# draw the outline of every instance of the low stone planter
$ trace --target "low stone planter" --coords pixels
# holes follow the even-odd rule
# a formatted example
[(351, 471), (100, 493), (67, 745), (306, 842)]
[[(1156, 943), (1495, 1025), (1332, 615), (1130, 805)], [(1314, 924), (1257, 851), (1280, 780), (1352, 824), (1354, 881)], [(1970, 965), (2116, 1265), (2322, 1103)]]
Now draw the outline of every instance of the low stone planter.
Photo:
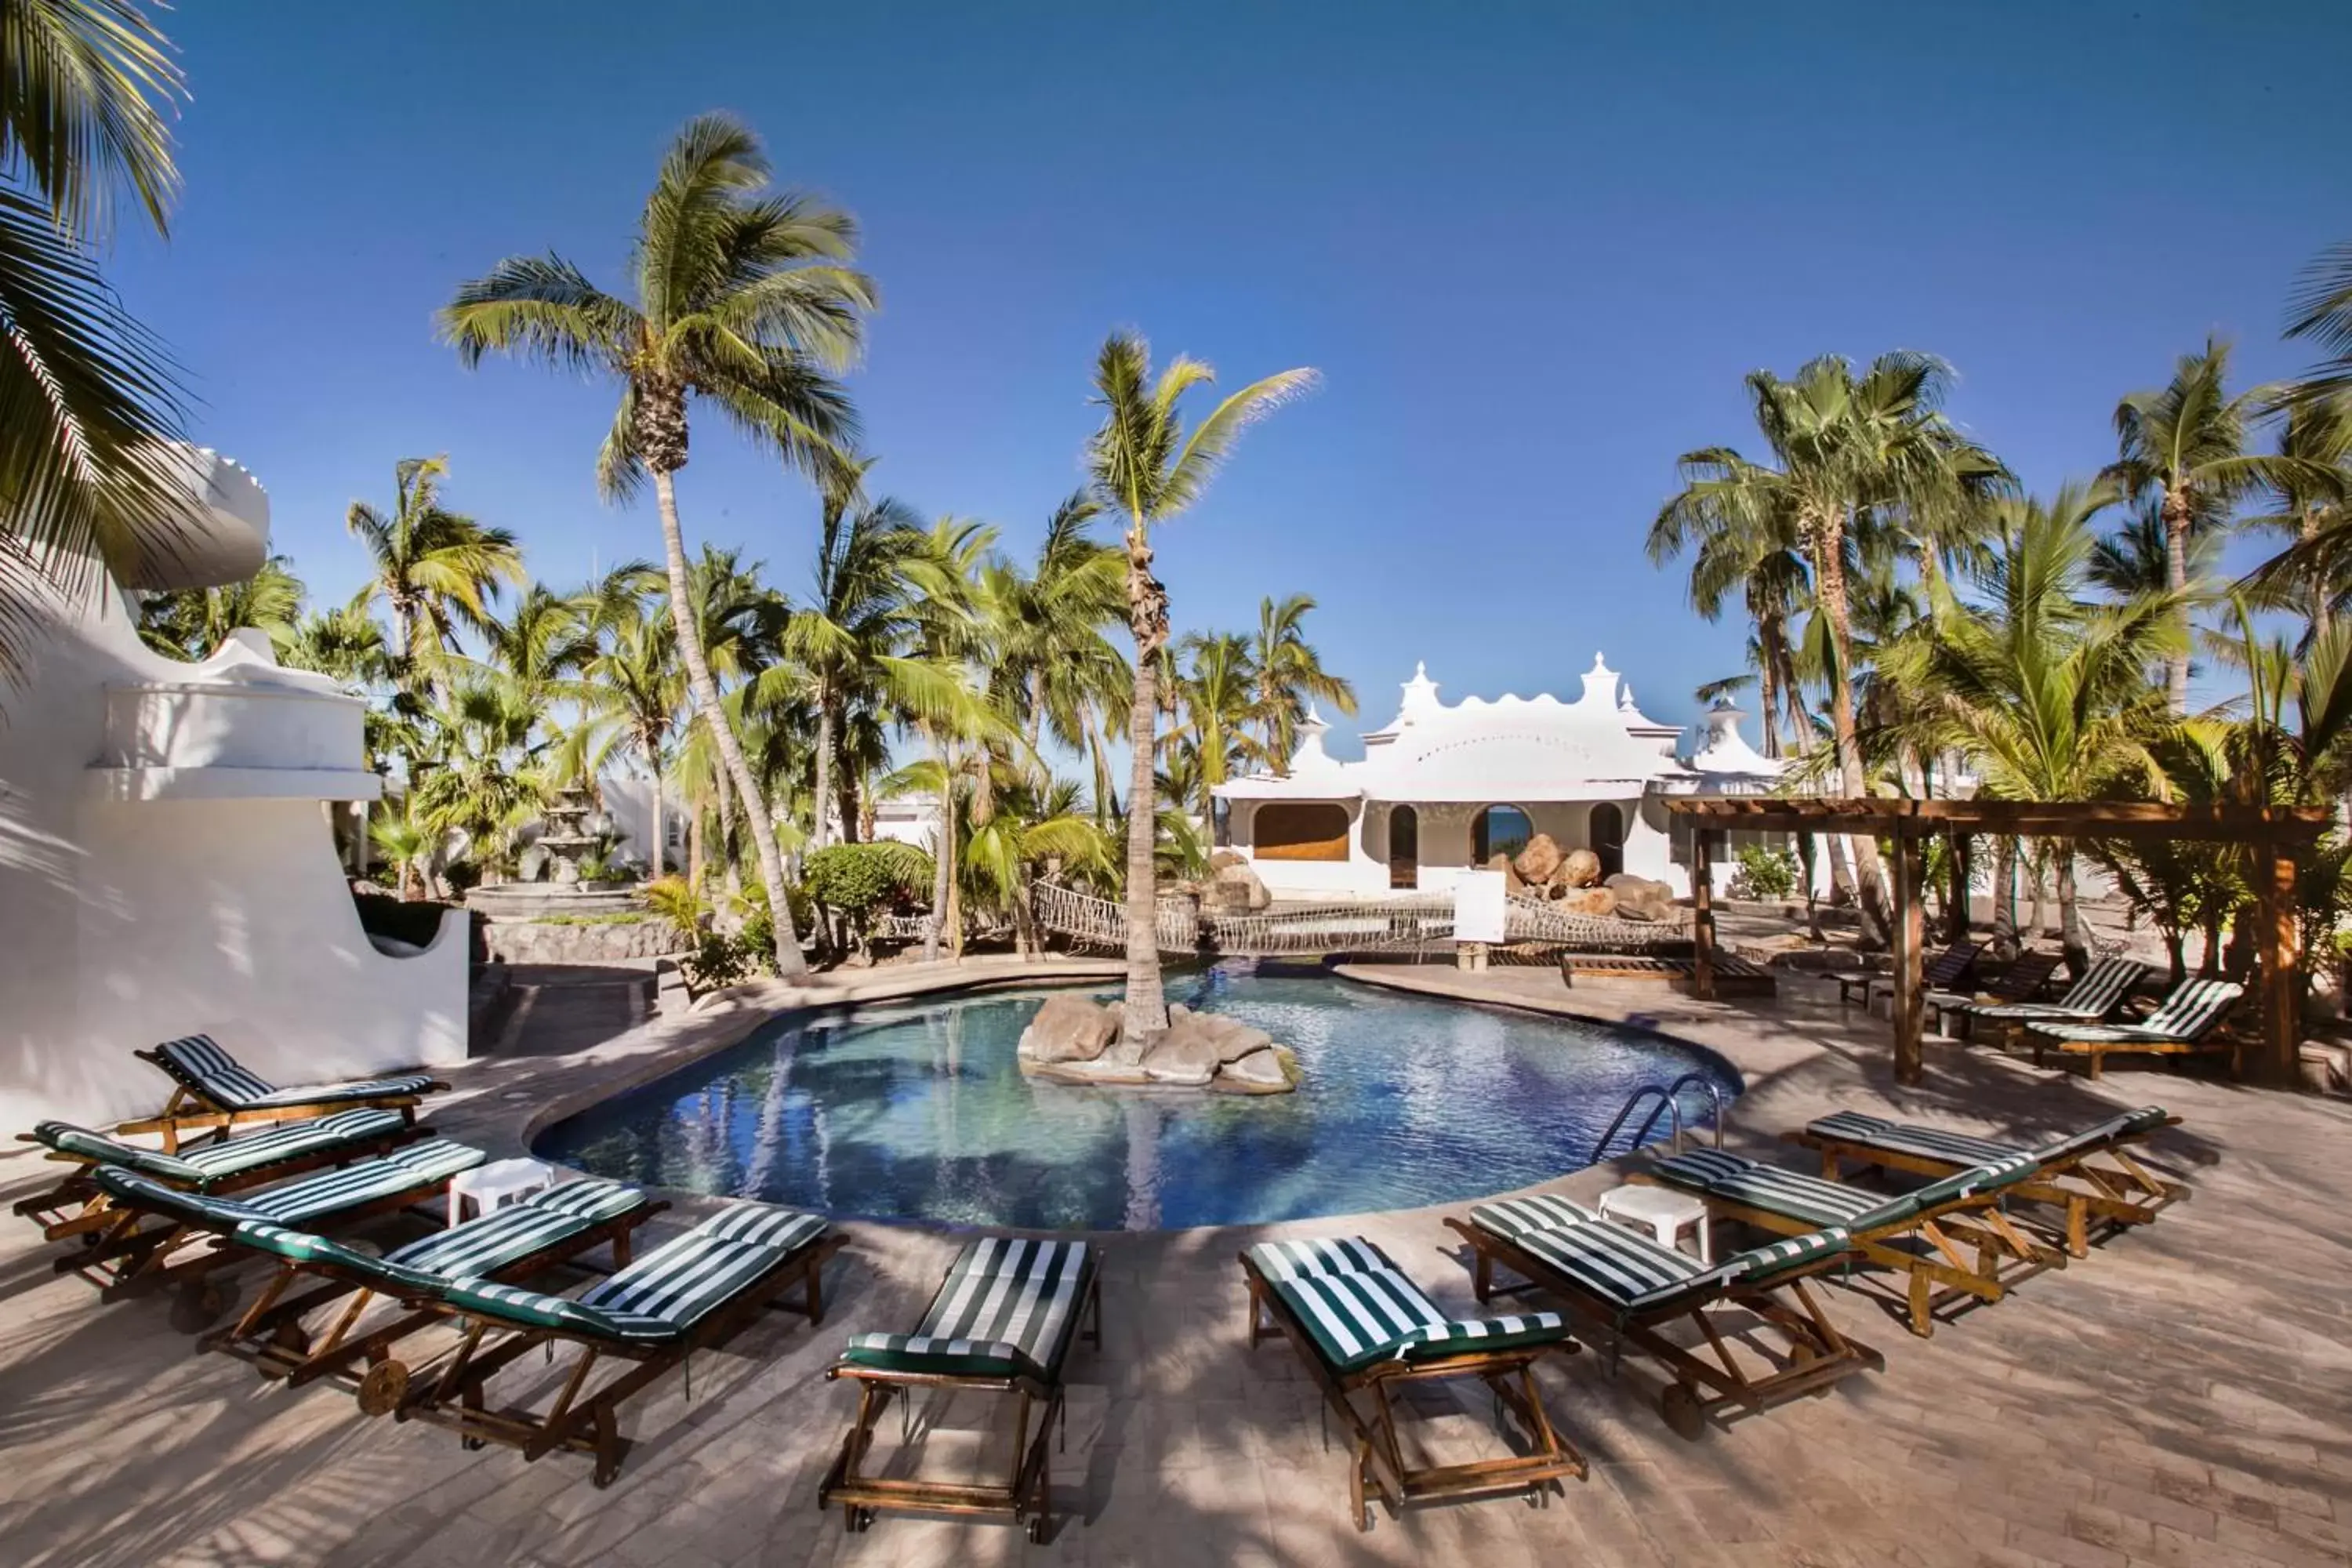
[(485, 939), (491, 955), (512, 964), (565, 965), (635, 962), (684, 952), (687, 941), (668, 921), (649, 918), (623, 921), (589, 920), (577, 923), (549, 921), (489, 920), (485, 928)]

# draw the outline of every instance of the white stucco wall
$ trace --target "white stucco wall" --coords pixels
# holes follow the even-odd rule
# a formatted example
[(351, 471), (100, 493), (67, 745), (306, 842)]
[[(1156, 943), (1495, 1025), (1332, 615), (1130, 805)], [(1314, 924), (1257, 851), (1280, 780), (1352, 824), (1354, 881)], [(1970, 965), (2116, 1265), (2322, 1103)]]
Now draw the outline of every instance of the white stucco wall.
[[(79, 607), (55, 605), (25, 685), (0, 684), (0, 1128), (19, 1129), (47, 1115), (92, 1121), (152, 1112), (168, 1097), (168, 1081), (130, 1053), (175, 1035), (208, 1031), (265, 1076), (293, 1084), (462, 1059), (466, 1046), (467, 959), (463, 917), (452, 918), (425, 953), (401, 959), (380, 954), (363, 935), (333, 850), (320, 800), (328, 793), (372, 793), (350, 729), (350, 755), (340, 757), (343, 707), (280, 697), (204, 693), (183, 709), (195, 722), (177, 733), (190, 744), (173, 751), (167, 713), (141, 700), (136, 749), (108, 745), (109, 688), (153, 688), (192, 679), (197, 668), (164, 658), (140, 646), (121, 600), (105, 587)], [(173, 765), (94, 767), (151, 760)]]

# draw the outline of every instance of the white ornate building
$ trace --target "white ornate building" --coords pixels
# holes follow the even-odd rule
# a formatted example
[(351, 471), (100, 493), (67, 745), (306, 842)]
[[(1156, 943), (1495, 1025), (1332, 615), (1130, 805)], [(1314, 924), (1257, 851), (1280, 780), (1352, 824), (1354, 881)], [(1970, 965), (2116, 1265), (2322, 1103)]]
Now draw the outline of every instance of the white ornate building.
[(1662, 800), (1668, 795), (1758, 794), (1775, 788), (1784, 764), (1753, 751), (1738, 731), (1738, 711), (1719, 704), (1693, 745), (1683, 730), (1643, 716), (1627, 684), (1597, 656), (1573, 702), (1545, 695), (1443, 702), (1423, 666), (1406, 684), (1395, 720), (1363, 737), (1367, 755), (1358, 763), (1335, 760), (1324, 751), (1325, 724), (1312, 717), (1286, 771), (1249, 775), (1217, 788), (1221, 838), (1244, 856), (1277, 899), (1376, 897), (1401, 890), (1448, 891), (1460, 873), (1545, 832), (1564, 849), (1591, 848), (1607, 874), (1621, 870), (1664, 881), (1679, 895), (1689, 891), (1687, 839), (1671, 831)]
[(467, 1043), (467, 930), (463, 914), (446, 916), (428, 947), (379, 946), (362, 931), (322, 805), (376, 799), (383, 782), (362, 763), (362, 702), (322, 677), (278, 668), (260, 633), (240, 633), (198, 665), (163, 658), (141, 643), (127, 590), (209, 586), (249, 577), (268, 553), (268, 499), (250, 475), (213, 452), (190, 452), (186, 531), (170, 552), (124, 565), (122, 581), (94, 566), (79, 599), (40, 601), (26, 680), (0, 684), (0, 1125), (18, 1129), (50, 1114), (88, 1121), (154, 1111), (169, 1094), (169, 1082), (131, 1053), (176, 1036), (207, 1031), (261, 1075), (289, 1084), (463, 1059)]

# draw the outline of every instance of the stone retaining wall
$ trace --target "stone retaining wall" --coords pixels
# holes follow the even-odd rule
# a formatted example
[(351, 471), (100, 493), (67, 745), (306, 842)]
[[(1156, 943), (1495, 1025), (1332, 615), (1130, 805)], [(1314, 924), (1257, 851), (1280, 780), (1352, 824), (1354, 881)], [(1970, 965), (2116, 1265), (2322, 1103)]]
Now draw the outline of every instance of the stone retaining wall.
[(541, 921), (491, 920), (485, 927), (485, 938), (490, 955), (514, 964), (590, 964), (640, 961), (683, 952), (687, 943), (672, 924), (666, 921), (650, 918), (637, 921), (573, 924)]

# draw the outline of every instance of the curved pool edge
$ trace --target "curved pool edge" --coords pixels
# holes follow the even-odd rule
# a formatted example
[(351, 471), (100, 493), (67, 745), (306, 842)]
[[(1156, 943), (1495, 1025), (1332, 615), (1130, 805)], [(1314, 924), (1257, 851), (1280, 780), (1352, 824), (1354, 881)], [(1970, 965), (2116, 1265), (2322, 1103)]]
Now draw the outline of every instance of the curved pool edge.
[[(633, 1058), (630, 1070), (581, 1085), (519, 1112), (490, 1157), (521, 1156), (539, 1160), (579, 1178), (592, 1173), (535, 1152), (536, 1140), (558, 1123), (740, 1045), (756, 1030), (781, 1020), (817, 1018), (872, 1005), (990, 991), (1098, 985), (1125, 978), (1118, 961), (1060, 960), (1043, 963), (992, 963), (990, 968), (902, 976), (871, 973), (860, 984), (820, 995), (773, 982), (720, 1014), (697, 1014), (647, 1026), (722, 1020), (729, 1026)], [(1587, 1199), (1619, 1182), (1630, 1157), (1615, 1156), (1525, 1185), (1428, 1205), (1356, 1211), (1295, 1220), (1129, 1229), (1048, 1229), (1004, 1225), (963, 1225), (919, 1217), (824, 1216), (848, 1231), (954, 1244), (981, 1234), (1080, 1237), (1100, 1246), (1158, 1239), (1207, 1245), (1220, 1238), (1307, 1235), (1379, 1223), (1434, 1224), (1475, 1204), (1541, 1194)], [(1634, 1030), (1716, 1058), (1734, 1072), (1745, 1098), (1753, 1081), (1740, 1053), (1699, 1037), (1738, 1012), (1720, 1004), (1693, 1004), (1677, 996), (1663, 1013), (1640, 993), (1572, 998), (1497, 995), (1453, 977), (1453, 971), (1420, 966), (1339, 964), (1326, 971), (1335, 978), (1466, 1005), (1498, 1007)], [(646, 1183), (646, 1190), (670, 1202), (673, 1214), (691, 1224), (738, 1199)], [(626, 1036), (585, 1053), (532, 1060), (574, 1065), (630, 1037)]]

